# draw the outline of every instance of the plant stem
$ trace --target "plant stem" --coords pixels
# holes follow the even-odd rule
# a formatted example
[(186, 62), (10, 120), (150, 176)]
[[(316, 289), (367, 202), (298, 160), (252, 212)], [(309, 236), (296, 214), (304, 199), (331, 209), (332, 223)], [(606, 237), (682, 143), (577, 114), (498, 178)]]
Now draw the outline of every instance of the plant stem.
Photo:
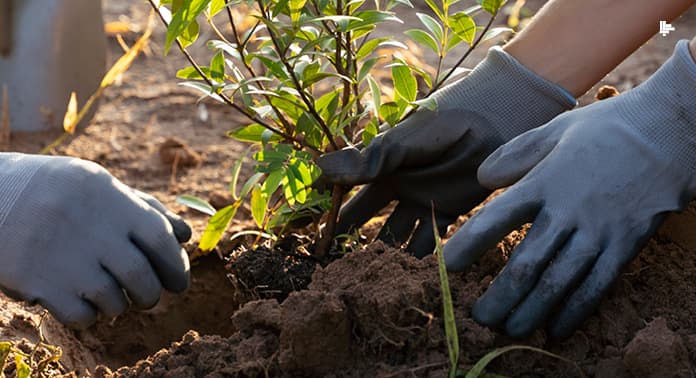
[(339, 212), (343, 197), (347, 190), (342, 186), (338, 185), (334, 185), (332, 189), (332, 206), (329, 212), (325, 228), (321, 237), (316, 246), (314, 254), (316, 257), (321, 259), (326, 257), (330, 249), (333, 238), (336, 231), (336, 227), (338, 220)]
[[(253, 122), (257, 123), (268, 130), (286, 139), (294, 142), (300, 145), (318, 153), (322, 152), (316, 148), (276, 128), (233, 102), (232, 99), (223, 93), (216, 93), (224, 102), (249, 119)], [(206, 76), (200, 66), (176, 37), (175, 41), (179, 49), (192, 66), (209, 86), (214, 87), (214, 83)], [(159, 10), (154, 0), (148, 0), (151, 5), (159, 17), (163, 24), (167, 27), (169, 26), (166, 20)]]
[[(246, 61), (245, 47), (242, 45), (230, 7), (226, 7), (227, 13), (237, 48), (237, 50), (241, 58), (240, 60), (248, 72), (253, 77), (257, 77), (256, 73), (252, 66)], [(275, 105), (274, 106), (269, 96), (265, 94), (263, 96), (271, 107), (278, 119), (285, 129), (286, 132), (290, 135), (294, 135), (294, 128)], [(266, 91), (265, 85), (261, 82), (256, 83), (262, 91)], [(217, 29), (211, 19), (210, 22), (211, 27), (217, 32)], [(224, 37), (218, 32), (223, 39)]]
[(485, 27), (474, 42), (466, 52), (448, 72), (444, 77), (435, 84), (426, 97), (430, 96), (433, 93), (442, 87), (443, 84), (452, 76), (456, 69), (462, 65), (463, 63), (469, 56), (478, 46), (481, 42), (484, 37), (491, 27), (497, 15), (496, 12), (490, 19)]
[[(340, 149), (330, 129), (323, 119), (318, 113), (313, 103), (308, 99), (300, 82), (291, 65), (290, 65), (285, 57), (285, 52), (281, 47), (275, 34), (269, 27), (268, 29), (268, 33), (281, 61), (286, 69), (300, 95), (300, 97), (307, 107), (309, 111), (319, 124), (333, 148), (336, 150)], [(257, 2), (260, 8), (262, 15), (265, 19), (270, 20), (266, 11), (263, 7), (262, 1), (258, 0)]]

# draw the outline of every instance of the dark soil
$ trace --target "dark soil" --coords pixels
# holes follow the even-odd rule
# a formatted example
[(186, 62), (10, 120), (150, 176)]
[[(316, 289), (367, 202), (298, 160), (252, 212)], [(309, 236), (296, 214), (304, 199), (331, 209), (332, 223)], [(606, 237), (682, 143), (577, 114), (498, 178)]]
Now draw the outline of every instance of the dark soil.
[[(265, 376), (440, 377), (446, 374), (448, 360), (441, 315), (442, 306), (435, 260), (431, 256), (421, 261), (377, 243), (322, 267), (295, 248), (295, 256), (283, 256), (263, 249), (222, 260), (215, 253), (193, 261), (191, 290), (182, 295), (165, 294), (157, 307), (147, 311), (131, 311), (114, 320), (104, 319), (88, 331), (72, 332), (48, 317), (42, 329), (47, 341), (64, 349), (60, 365), (51, 365), (51, 374), (136, 376), (179, 377)], [(514, 233), (470, 270), (450, 276), (462, 354), (461, 367), (466, 368), (497, 347), (521, 343), (543, 348), (576, 362), (586, 375), (600, 377), (691, 377), (696, 370), (696, 206), (670, 218), (621, 277), (594, 315), (567, 341), (552, 344), (541, 330), (525, 341), (513, 340), (476, 324), (470, 317), (470, 307), (503, 266), (522, 233)], [(247, 122), (225, 106), (209, 102), (195, 103), (195, 94), (175, 84), (175, 72), (188, 64), (176, 53), (163, 57), (164, 29), (155, 29), (150, 53), (140, 56), (116, 86), (107, 90), (93, 121), (53, 153), (97, 161), (126, 184), (152, 194), (191, 223), (196, 241), (204, 228), (208, 217), (174, 202), (177, 195), (191, 194), (210, 199), (218, 208), (229, 204), (228, 185), (233, 164), (246, 147), (227, 138), (226, 132)], [(694, 36), (696, 12), (674, 22), (677, 31), (648, 43), (603, 81), (623, 91), (641, 82), (665, 60), (678, 39)], [(542, 377), (578, 376), (574, 366), (528, 351), (515, 351), (496, 359), (488, 370), (507, 376)], [(27, 351), (37, 342), (40, 308), (14, 302), (0, 295), (0, 340), (12, 340)], [(133, 30), (122, 37), (131, 44), (142, 30), (150, 8), (145, 2), (103, 0), (106, 21), (126, 22)], [(10, 149), (35, 154), (60, 134), (52, 133), (24, 135), (13, 134)], [(242, 207), (231, 225), (231, 233), (251, 228), (249, 208)], [(404, 14), (405, 24), (394, 24), (388, 35), (397, 35), (419, 23), (414, 13)], [(113, 35), (109, 41), (110, 63), (123, 53)], [(412, 45), (412, 53), (425, 64), (433, 65), (434, 59)], [(380, 221), (374, 218), (363, 231), (369, 235), (377, 231)], [(202, 45), (191, 48), (194, 55), (209, 58), (208, 50)], [(238, 243), (224, 241), (222, 251), (229, 252), (239, 249)], [(485, 54), (485, 48), (473, 54), (469, 68)], [(544, 0), (527, 0), (535, 10)], [(593, 101), (591, 94), (580, 103)], [(251, 173), (243, 168), (243, 179)], [(186, 246), (193, 253), (195, 243)]]
[(262, 246), (251, 250), (242, 249), (232, 254), (229, 260), (228, 268), (230, 272), (230, 278), (237, 288), (237, 292), (241, 297), (240, 301), (247, 301), (251, 298), (256, 299), (275, 299), (279, 301), (285, 300), (291, 292), (302, 290), (308, 288), (317, 263), (316, 259), (312, 257), (304, 246), (312, 240), (301, 240), (292, 236), (283, 239), (271, 248)]
[[(292, 293), (281, 303), (274, 299), (247, 302), (231, 319), (235, 332), (228, 337), (187, 334), (182, 341), (131, 367), (118, 369), (113, 375), (122, 377), (209, 376), (374, 376), (384, 377), (397, 376), (440, 377), (446, 375), (448, 359), (441, 311), (442, 307), (436, 261), (432, 256), (419, 260), (377, 242), (362, 251), (349, 254), (324, 268), (317, 267), (308, 290)], [(450, 275), (461, 348), (460, 366), (465, 370), (494, 348), (512, 344), (524, 344), (546, 349), (576, 362), (586, 375), (602, 377), (639, 377), (691, 376), (696, 365), (696, 300), (692, 283), (696, 277), (693, 253), (664, 238), (664, 232), (652, 240), (619, 281), (599, 309), (573, 337), (560, 343), (548, 341), (542, 330), (526, 340), (513, 340), (477, 324), (470, 317), (470, 308), (502, 266), (509, 252), (522, 237), (522, 232), (515, 232), (468, 272)], [(497, 358), (489, 371), (509, 376), (579, 377), (576, 366), (527, 351), (515, 351)], [(170, 375), (173, 371), (187, 375)]]

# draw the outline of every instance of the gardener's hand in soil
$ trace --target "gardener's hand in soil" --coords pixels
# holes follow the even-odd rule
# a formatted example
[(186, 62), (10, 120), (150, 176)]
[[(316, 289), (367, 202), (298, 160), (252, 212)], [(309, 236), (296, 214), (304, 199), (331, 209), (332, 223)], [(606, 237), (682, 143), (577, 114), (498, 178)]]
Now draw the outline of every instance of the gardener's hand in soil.
[(465, 78), (435, 93), (433, 97), (439, 106), (436, 112), (422, 109), (394, 128), (376, 137), (363, 151), (348, 149), (323, 156), (319, 161), (324, 177), (332, 183), (351, 185), (368, 183), (342, 208), (338, 234), (350, 232), (371, 218), (392, 200), (398, 200), (399, 204), (382, 229), (378, 238), (399, 246), (407, 241), (417, 221), (421, 222), (410, 240), (409, 251), (420, 257), (433, 253), (434, 242), (430, 201), (434, 202), (437, 223), (441, 232), (460, 215), (469, 211), (488, 195), (489, 191), (478, 184), (475, 173), (480, 162), (498, 146), (525, 131), (541, 125), (575, 104), (574, 98), (559, 87), (528, 70), (500, 48), (490, 49), (488, 57)]
[(523, 134), (500, 148), (484, 161), (478, 172), (479, 182), (492, 190), (514, 184), (488, 204), (462, 227), (445, 246), (444, 252), (448, 270), (461, 270), (472, 264), (486, 251), (511, 231), (528, 222), (533, 223), (526, 237), (516, 248), (504, 269), (474, 306), (473, 317), (484, 325), (504, 327), (511, 336), (527, 336), (546, 319), (550, 319), (550, 336), (558, 338), (567, 337), (590, 315), (627, 263), (632, 260), (668, 212), (680, 209), (696, 194), (696, 64), (689, 51), (688, 41), (680, 41), (673, 56), (646, 82), (625, 94), (561, 115), (545, 126)]
[(72, 327), (85, 327), (94, 322), (99, 312), (112, 318), (126, 311), (130, 304), (142, 308), (148, 308), (156, 304), (163, 289), (178, 292), (188, 288), (189, 268), (187, 256), (179, 244), (190, 237), (190, 229), (179, 217), (168, 211), (152, 197), (133, 190), (120, 182), (97, 164), (73, 158), (0, 153), (0, 289), (13, 298), (41, 304), (60, 321)]

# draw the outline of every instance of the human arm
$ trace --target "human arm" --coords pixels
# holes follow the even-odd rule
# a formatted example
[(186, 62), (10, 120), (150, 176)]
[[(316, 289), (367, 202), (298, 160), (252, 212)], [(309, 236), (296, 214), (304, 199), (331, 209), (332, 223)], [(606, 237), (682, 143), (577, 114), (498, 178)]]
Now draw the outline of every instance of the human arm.
[(152, 197), (133, 190), (120, 182), (97, 164), (73, 158), (0, 153), (0, 261), (0, 289), (13, 298), (41, 304), (60, 321), (72, 327), (84, 327), (94, 322), (99, 312), (112, 317), (119, 315), (132, 304), (145, 309), (157, 303), (162, 290), (183, 291), (188, 285), (189, 268), (187, 256), (178, 243), (190, 238), (190, 229), (179, 217), (169, 212)]
[(558, 84), (577, 97), (583, 94), (659, 30), (659, 20), (672, 21), (696, 2), (692, 0), (672, 0), (656, 2), (652, 0), (557, 0), (548, 2), (538, 13), (524, 30), (503, 48), (531, 70), (548, 80)]

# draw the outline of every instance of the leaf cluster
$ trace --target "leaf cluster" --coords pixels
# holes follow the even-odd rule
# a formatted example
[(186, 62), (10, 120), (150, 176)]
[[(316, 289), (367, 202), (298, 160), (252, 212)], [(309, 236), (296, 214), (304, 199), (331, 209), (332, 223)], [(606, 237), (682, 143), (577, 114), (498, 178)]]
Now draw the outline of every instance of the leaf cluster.
[[(189, 196), (180, 197), (179, 201), (210, 214), (211, 218), (200, 245), (202, 251), (210, 251), (215, 246), (244, 201), (249, 200), (254, 221), (258, 227), (268, 233), (283, 232), (285, 225), (297, 218), (309, 217), (318, 229), (323, 214), (333, 205), (329, 193), (316, 190), (312, 184), (321, 174), (314, 162), (321, 154), (360, 143), (367, 146), (381, 130), (396, 125), (421, 105), (435, 111), (437, 104), (427, 97), (457, 70), (442, 71), (442, 63), (447, 54), (460, 44), (467, 44), (470, 52), (478, 43), (505, 30), (476, 25), (474, 15), (486, 12), (493, 18), (498, 12), (504, 0), (484, 0), (467, 9), (454, 11), (453, 6), (461, 0), (425, 0), (433, 14), (417, 14), (423, 28), (408, 29), (405, 36), (436, 53), (440, 61), (435, 75), (411, 63), (397, 52), (408, 48), (391, 37), (373, 37), (373, 31), (386, 23), (402, 22), (394, 11), (398, 7), (405, 9), (414, 7), (410, 0), (162, 0), (149, 0), (168, 26), (165, 53), (176, 43), (192, 64), (177, 72), (177, 77), (184, 80), (181, 85), (196, 89), (204, 100), (208, 98), (231, 106), (248, 118), (249, 123), (228, 133), (229, 137), (251, 144), (253, 151), (250, 155), (256, 173), (243, 184), (238, 184), (243, 157), (235, 164), (230, 191), (235, 200), (234, 204), (216, 211), (203, 200)], [(203, 19), (217, 37), (206, 42), (211, 58), (203, 63), (196, 62), (186, 49), (198, 39)], [(376, 74), (386, 70), (390, 73), (388, 80)], [(419, 93), (419, 77), (426, 88)]]

